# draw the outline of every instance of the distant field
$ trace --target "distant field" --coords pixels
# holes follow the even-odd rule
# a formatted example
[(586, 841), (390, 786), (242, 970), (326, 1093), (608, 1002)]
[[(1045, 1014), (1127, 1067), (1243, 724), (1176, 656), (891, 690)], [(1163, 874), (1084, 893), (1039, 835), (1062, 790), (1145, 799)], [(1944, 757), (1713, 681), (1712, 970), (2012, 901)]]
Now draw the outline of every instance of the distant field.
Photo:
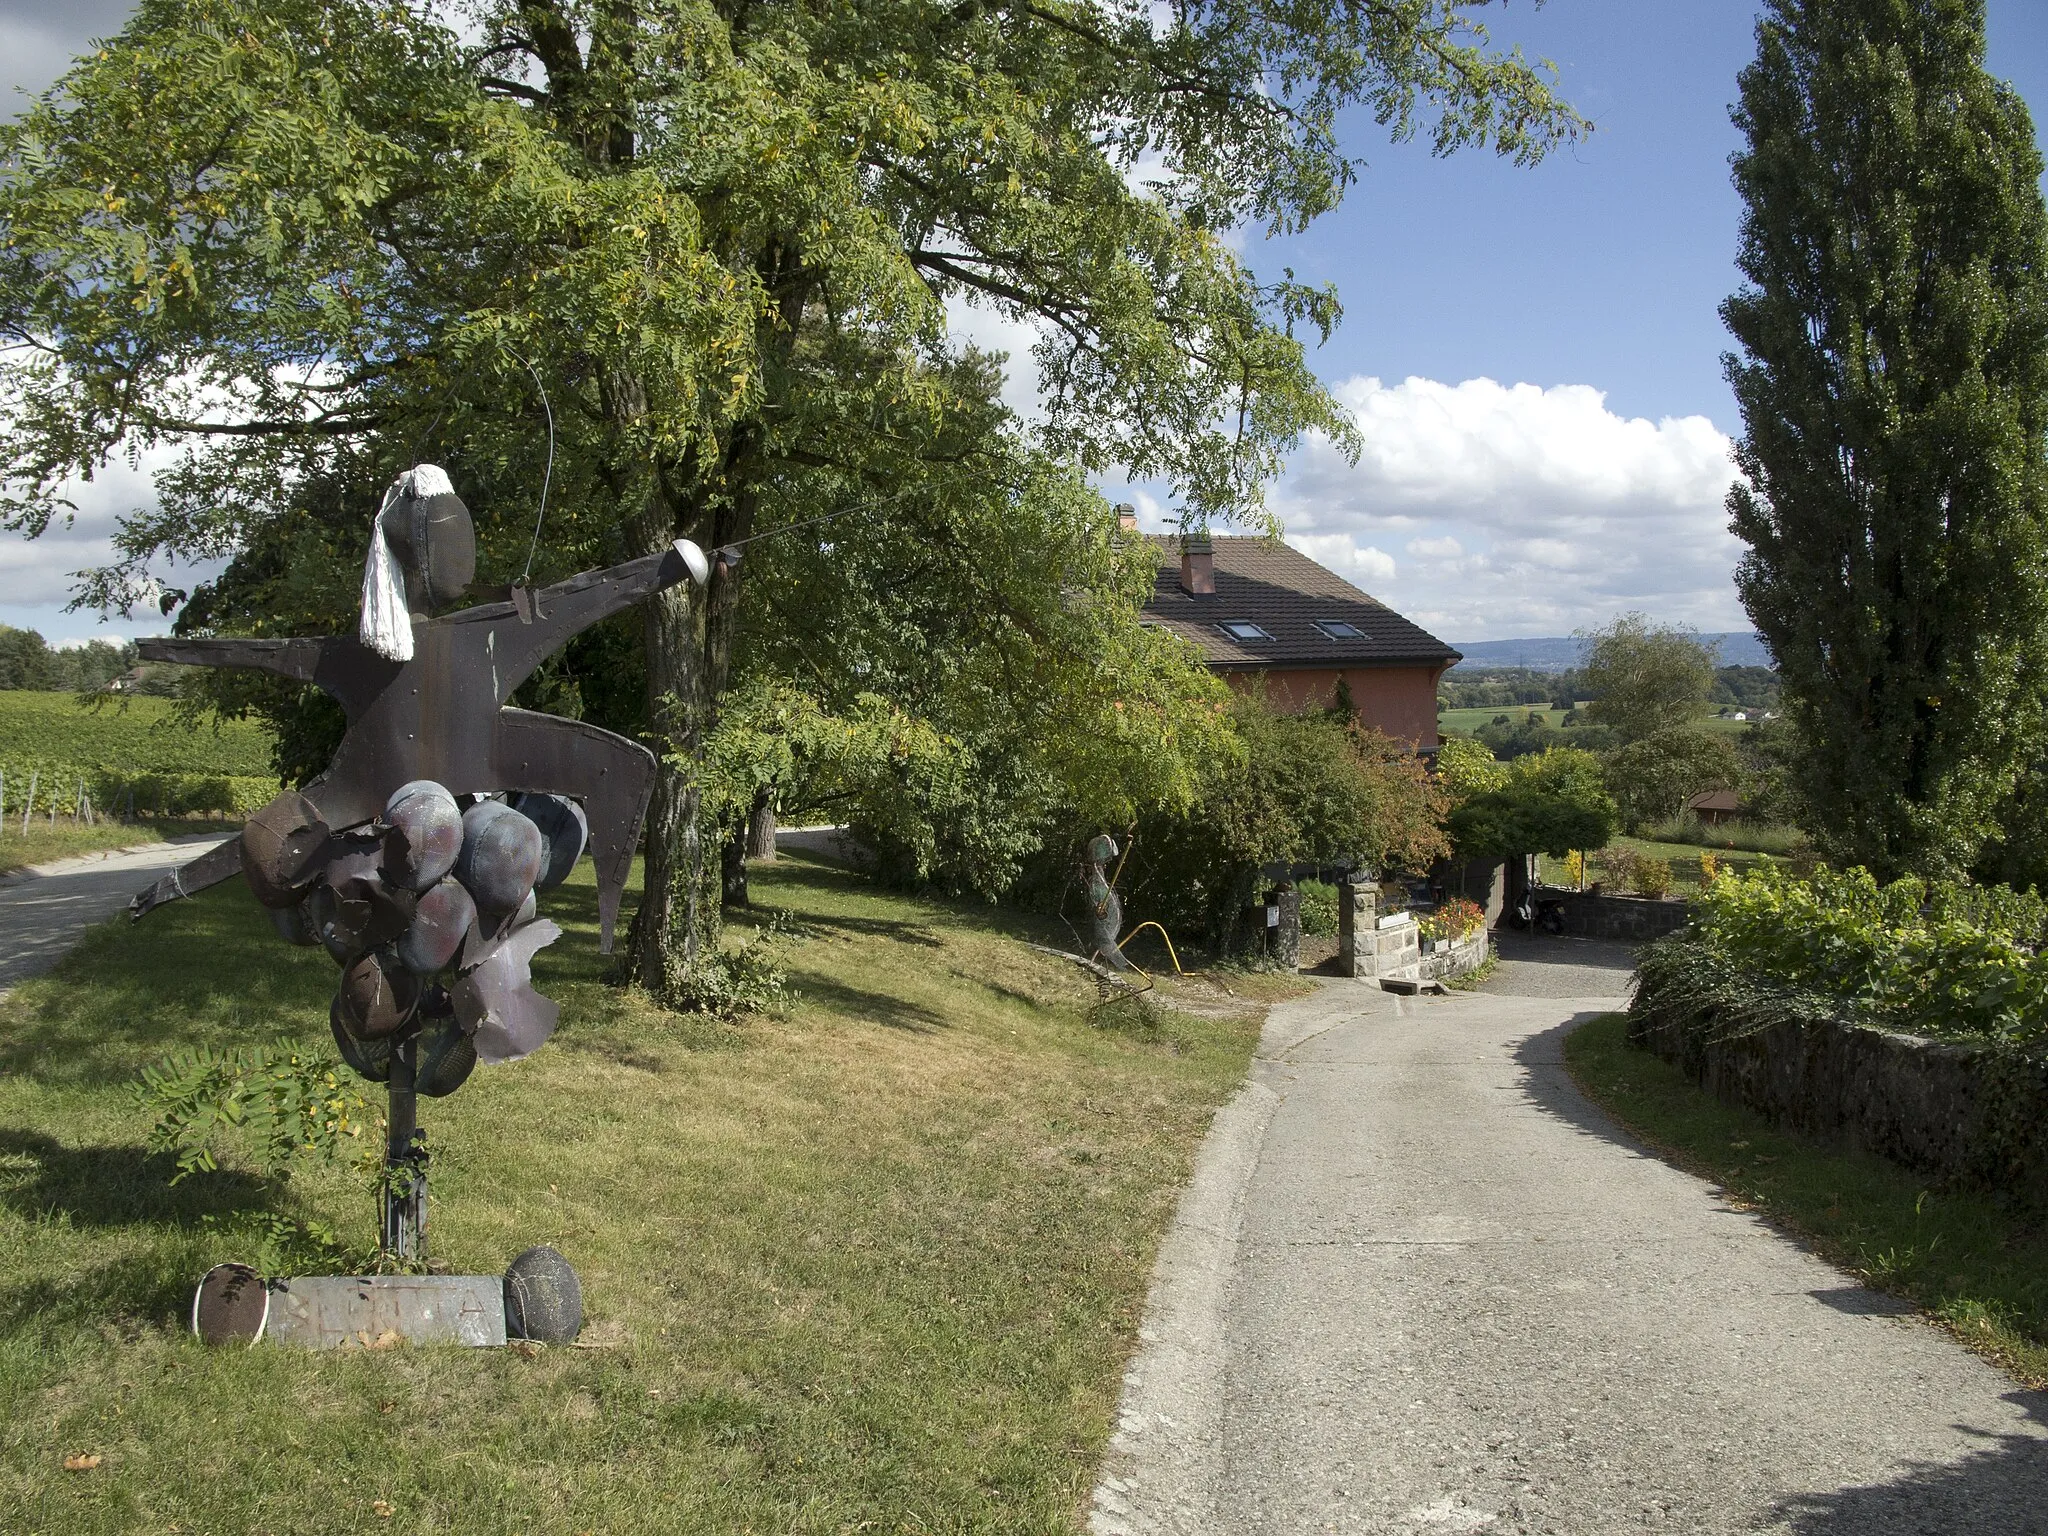
[(1514, 705), (1444, 710), (1439, 712), (1439, 729), (1455, 730), (1469, 734), (1503, 714), (1507, 715), (1512, 722), (1519, 724), (1532, 712), (1541, 715), (1550, 726), (1562, 727), (1563, 711), (1534, 705)]
[[(1503, 714), (1518, 725), (1532, 712), (1540, 714), (1548, 725), (1563, 729), (1563, 711), (1536, 705), (1512, 705), (1440, 710), (1439, 729), (1470, 734)], [(1750, 722), (1719, 718), (1711, 712), (1703, 712), (1700, 723), (1703, 728), (1719, 733), (1740, 734), (1748, 729)]]
[(137, 812), (176, 815), (195, 813), (246, 814), (276, 794), (277, 782), (270, 765), (271, 737), (264, 729), (246, 722), (194, 725), (175, 720), (172, 700), (137, 696), (90, 707), (68, 693), (0, 691), (0, 809), (18, 814), (32, 782), (39, 812), (47, 809), (53, 794), (60, 817), (74, 813), (81, 783), (103, 815), (133, 800)]

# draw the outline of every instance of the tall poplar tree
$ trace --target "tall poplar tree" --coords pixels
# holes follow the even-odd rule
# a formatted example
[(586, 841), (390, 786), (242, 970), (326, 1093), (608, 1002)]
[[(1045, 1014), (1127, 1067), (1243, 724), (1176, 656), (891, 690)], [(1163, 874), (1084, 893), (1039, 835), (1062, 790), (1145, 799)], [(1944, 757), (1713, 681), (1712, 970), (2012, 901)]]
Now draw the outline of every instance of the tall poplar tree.
[(1831, 852), (1883, 871), (1960, 872), (1996, 830), (1998, 807), (2042, 742), (2048, 668), (2048, 224), (2039, 183), (2043, 167), (2027, 111), (2015, 92), (1985, 74), (1983, 0), (1769, 0), (1734, 118), (1748, 140), (1733, 169), (1745, 206), (1738, 262), (1749, 283), (1721, 311), (1743, 352), (1725, 361), (1744, 418), (1731, 527), (1749, 546), (1736, 575), (1745, 605), (1778, 663), (1805, 746), (1796, 763), (1818, 836)]

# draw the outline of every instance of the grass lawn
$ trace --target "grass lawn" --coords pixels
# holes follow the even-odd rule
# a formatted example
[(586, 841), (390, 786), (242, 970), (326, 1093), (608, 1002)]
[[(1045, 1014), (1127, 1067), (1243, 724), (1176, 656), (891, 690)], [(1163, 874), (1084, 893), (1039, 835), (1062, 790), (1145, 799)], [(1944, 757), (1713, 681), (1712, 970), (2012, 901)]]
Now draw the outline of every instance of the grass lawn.
[(1454, 730), (1468, 735), (1505, 713), (1514, 724), (1523, 723), (1531, 712), (1540, 714), (1550, 726), (1562, 728), (1563, 711), (1539, 705), (1512, 705), (1440, 710), (1438, 716), (1440, 730)]
[(42, 818), (33, 818), (25, 835), (18, 814), (0, 826), (0, 874), (31, 866), (83, 855), (204, 833), (230, 834), (236, 824), (195, 818), (140, 819), (129, 824), (105, 819), (90, 826), (75, 824), (61, 817), (53, 824)]
[(1918, 1177), (1877, 1156), (1836, 1150), (1777, 1129), (1747, 1110), (1724, 1104), (1661, 1059), (1626, 1044), (1623, 1016), (1607, 1014), (1580, 1027), (1565, 1042), (1565, 1062), (1581, 1089), (1626, 1128), (1679, 1166), (1721, 1184), (1731, 1204), (1758, 1210), (1876, 1288), (1912, 1301), (2033, 1388), (2048, 1386), (2048, 1233), (1984, 1195), (1931, 1191)]
[[(216, 1259), (246, 1257), (270, 1269), (351, 1262), (298, 1223), (327, 1224), (352, 1244), (370, 1238), (371, 1201), (343, 1170), (318, 1166), (279, 1186), (232, 1165), (172, 1188), (125, 1088), (142, 1064), (174, 1048), (276, 1039), (322, 1042), (334, 971), (321, 952), (284, 948), (238, 882), (93, 935), (61, 968), (0, 1001), (0, 1501), (9, 1532), (605, 1532), (1075, 1531), (1135, 1334), (1154, 1249), (1212, 1112), (1244, 1075), (1260, 1009), (1092, 1025), (1075, 974), (1017, 941), (1041, 935), (1015, 914), (907, 900), (818, 863), (787, 859), (755, 871), (755, 900), (790, 909), (803, 929), (783, 952), (801, 1001), (783, 1018), (729, 1026), (661, 1013), (602, 985), (589, 866), (544, 905), (570, 932), (535, 965), (565, 1020), (546, 1048), (421, 1108), (435, 1151), (429, 1248), (460, 1272), (494, 1273), (526, 1245), (552, 1241), (578, 1266), (586, 1292), (586, 1349), (208, 1352), (182, 1330), (191, 1284)], [(69, 1454), (100, 1456), (92, 1471), (63, 1471)]]

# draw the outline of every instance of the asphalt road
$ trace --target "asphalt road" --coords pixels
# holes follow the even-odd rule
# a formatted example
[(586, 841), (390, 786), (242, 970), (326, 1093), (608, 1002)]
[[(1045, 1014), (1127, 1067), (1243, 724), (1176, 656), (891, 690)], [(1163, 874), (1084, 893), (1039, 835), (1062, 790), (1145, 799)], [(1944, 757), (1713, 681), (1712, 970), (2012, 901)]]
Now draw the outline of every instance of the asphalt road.
[[(1575, 1092), (1561, 1066), (1560, 1040), (1575, 1018), (1616, 1005), (1629, 973), (1569, 945), (1547, 951), (1591, 996), (1552, 996), (1564, 975), (1527, 976), (1516, 992), (1399, 1000), (1349, 981), (1273, 1011), (1252, 1081), (1217, 1120), (1162, 1256), (1091, 1521), (1097, 1534), (1380, 1533), (1778, 1532), (1817, 1536), (2048, 1532), (2048, 1405), (1925, 1324), (1718, 1199), (1713, 1188), (1642, 1153)], [(1544, 966), (1541, 949), (1517, 950), (1515, 966)], [(1493, 987), (1516, 984), (1504, 962)]]
[(216, 835), (202, 835), (125, 852), (85, 856), (47, 865), (0, 879), (0, 992), (51, 968), (91, 927), (125, 910), (130, 898), (166, 872), (195, 858), (222, 839)]

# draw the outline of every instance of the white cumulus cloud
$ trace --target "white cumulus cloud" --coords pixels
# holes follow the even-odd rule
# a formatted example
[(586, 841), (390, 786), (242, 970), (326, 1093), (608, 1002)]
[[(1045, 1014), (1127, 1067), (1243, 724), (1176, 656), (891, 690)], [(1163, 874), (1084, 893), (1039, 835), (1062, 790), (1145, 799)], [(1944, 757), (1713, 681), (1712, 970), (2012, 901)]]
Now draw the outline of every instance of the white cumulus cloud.
[[(136, 608), (132, 616), (112, 615), (104, 622), (93, 611), (66, 612), (79, 583), (78, 573), (115, 563), (119, 555), (113, 542), (122, 518), (155, 503), (154, 473), (176, 459), (175, 449), (159, 448), (141, 454), (133, 464), (118, 456), (98, 470), (91, 481), (71, 481), (63, 491), (75, 510), (54, 520), (37, 539), (0, 531), (0, 623), (38, 630), (54, 642), (162, 633), (168, 628), (162, 615), (147, 603)], [(216, 575), (226, 562), (213, 559), (193, 565), (160, 564), (155, 573), (182, 589)]]
[(1357, 584), (1378, 586), (1393, 581), (1397, 574), (1396, 562), (1391, 555), (1375, 546), (1361, 545), (1348, 534), (1303, 534), (1289, 533), (1287, 542), (1314, 560)]
[[(1729, 578), (1741, 547), (1727, 530), (1723, 500), (1733, 475), (1730, 438), (1705, 417), (1625, 418), (1608, 409), (1603, 392), (1587, 385), (1504, 385), (1484, 377), (1453, 385), (1412, 377), (1398, 384), (1355, 377), (1335, 389), (1355, 415), (1365, 446), (1355, 467), (1324, 441), (1309, 443), (1274, 492), (1290, 541), (1448, 640), (1568, 633), (1630, 609), (1709, 630), (1747, 628)], [(1398, 534), (1411, 560), (1399, 566), (1371, 541)]]

